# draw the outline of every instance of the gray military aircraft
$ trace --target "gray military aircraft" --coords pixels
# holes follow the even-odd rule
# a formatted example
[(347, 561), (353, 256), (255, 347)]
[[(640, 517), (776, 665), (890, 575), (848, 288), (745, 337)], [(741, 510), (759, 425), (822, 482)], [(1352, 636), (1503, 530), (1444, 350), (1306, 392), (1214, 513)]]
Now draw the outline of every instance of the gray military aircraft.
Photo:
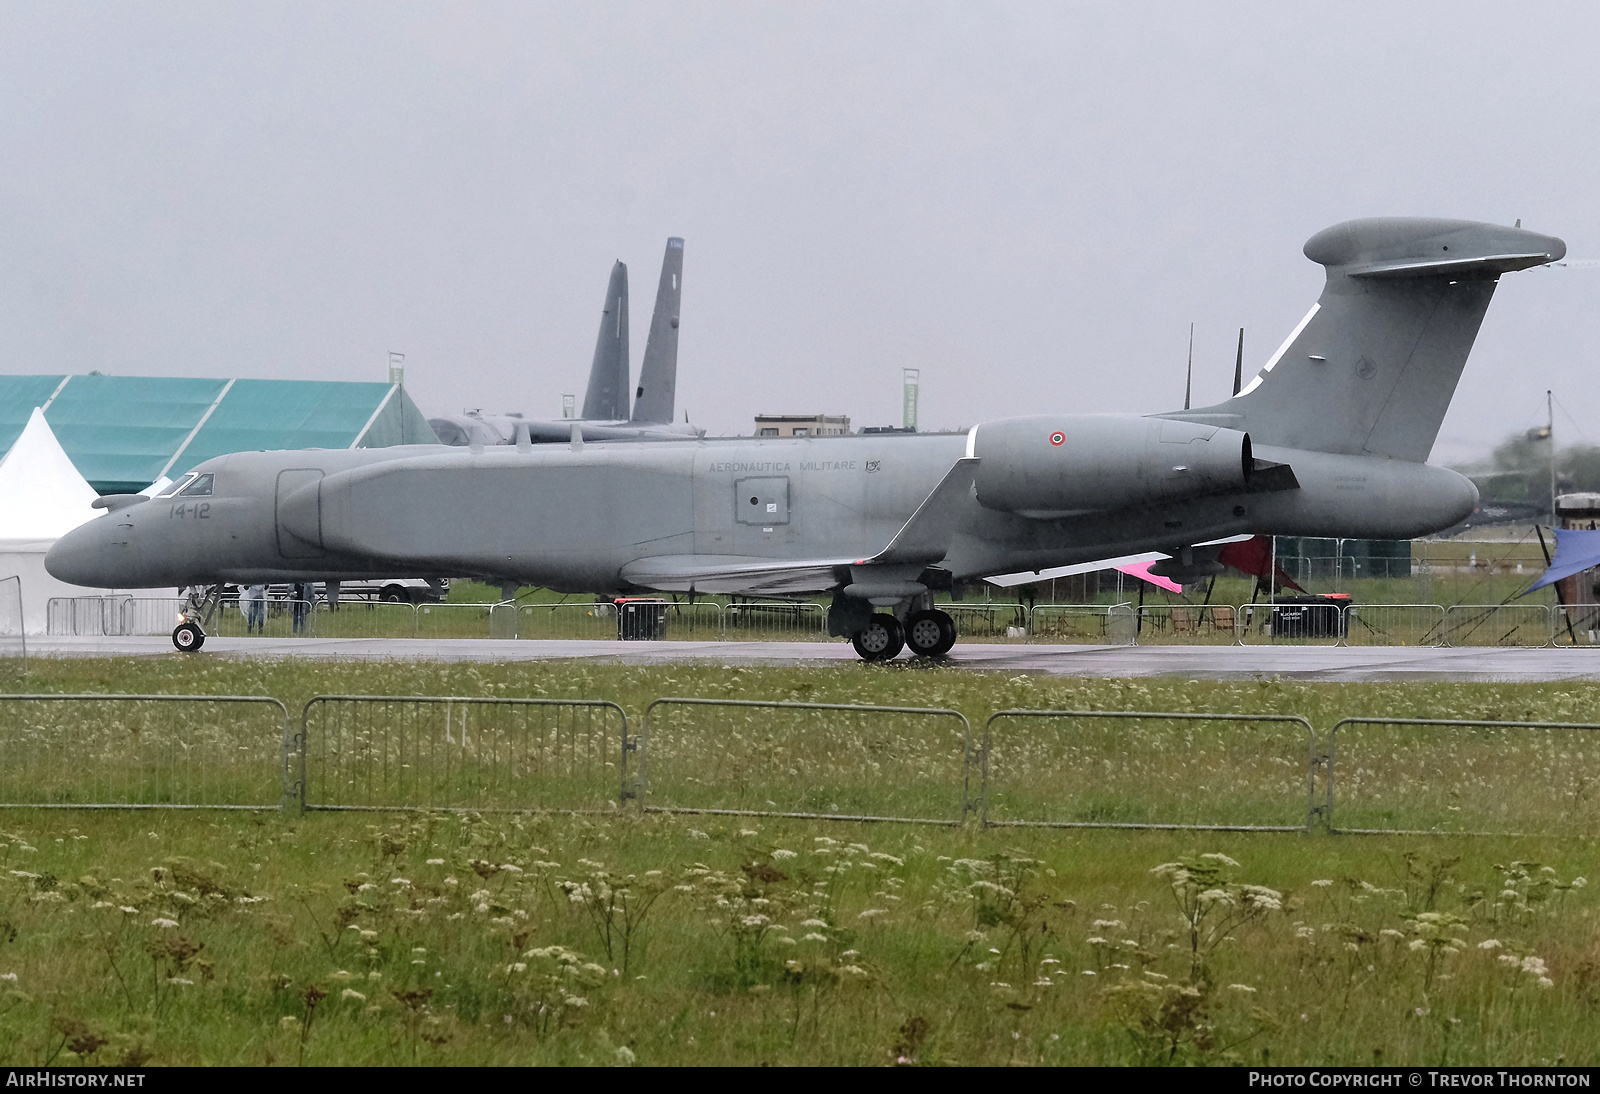
[(567, 442), (577, 433), (583, 440), (681, 440), (699, 438), (705, 432), (687, 423), (674, 423), (683, 250), (683, 239), (674, 237), (667, 240), (653, 316), (630, 414), (628, 285), (627, 266), (619, 260), (612, 269), (581, 417), (577, 419), (534, 420), (515, 414), (500, 415), (466, 414), (428, 419), (441, 441), (452, 446), (512, 445), (525, 439), (530, 443)]
[[(1562, 258), (1564, 242), (1535, 232), (1465, 221), (1384, 217), (1343, 223), (1312, 236), (1304, 253), (1327, 269), (1324, 293), (1256, 377), (1234, 397), (1215, 406), (1151, 415), (1041, 414), (983, 422), (964, 434), (915, 434), (767, 439), (705, 439), (673, 446), (580, 442), (467, 450), (438, 446), (362, 450), (237, 453), (206, 462), (157, 499), (123, 496), (100, 499), (109, 512), (62, 537), (45, 558), (49, 573), (75, 585), (133, 587), (468, 574), (577, 592), (834, 594), (828, 624), (868, 660), (945, 653), (956, 640), (955, 624), (932, 600), (977, 579), (1154, 551), (1172, 556), (1164, 574), (1186, 582), (1213, 570), (1210, 543), (1245, 534), (1406, 539), (1448, 527), (1472, 512), (1478, 493), (1469, 479), (1425, 463), (1500, 275)], [(173, 634), (179, 649), (198, 648), (204, 632), (188, 621)]]

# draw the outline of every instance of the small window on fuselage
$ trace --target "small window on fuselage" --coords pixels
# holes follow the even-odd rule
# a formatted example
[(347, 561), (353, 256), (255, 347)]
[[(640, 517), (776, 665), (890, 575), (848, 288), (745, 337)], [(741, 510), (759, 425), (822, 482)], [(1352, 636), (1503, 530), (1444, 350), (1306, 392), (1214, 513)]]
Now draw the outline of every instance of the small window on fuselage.
[(198, 474), (194, 479), (179, 492), (178, 496), (189, 497), (211, 496), (213, 492), (214, 475), (210, 473)]

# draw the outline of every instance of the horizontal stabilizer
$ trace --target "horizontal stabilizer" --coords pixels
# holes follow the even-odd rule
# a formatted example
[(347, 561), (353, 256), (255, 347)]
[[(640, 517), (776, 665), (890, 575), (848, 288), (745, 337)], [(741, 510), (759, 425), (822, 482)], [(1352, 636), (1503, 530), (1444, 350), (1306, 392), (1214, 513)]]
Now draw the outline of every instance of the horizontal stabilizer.
[(1455, 259), (1431, 259), (1423, 261), (1401, 261), (1351, 268), (1348, 276), (1360, 278), (1392, 278), (1434, 276), (1466, 277), (1493, 276), (1546, 264), (1551, 258), (1550, 253), (1542, 251), (1531, 253), (1499, 254)]

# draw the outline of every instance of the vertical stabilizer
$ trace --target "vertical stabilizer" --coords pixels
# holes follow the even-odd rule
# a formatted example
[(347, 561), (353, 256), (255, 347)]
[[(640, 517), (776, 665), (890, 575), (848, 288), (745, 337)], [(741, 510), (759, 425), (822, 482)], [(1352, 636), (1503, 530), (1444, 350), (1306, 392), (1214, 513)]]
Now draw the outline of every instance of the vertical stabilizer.
[(644, 423), (672, 423), (674, 416), (679, 317), (683, 256), (683, 240), (673, 236), (667, 242), (656, 300), (633, 407), (632, 421)]
[(1231, 399), (1215, 406), (1161, 415), (1246, 430), (1255, 443), (1335, 453), (1386, 457), (1421, 462), (1427, 459), (1500, 275), (1562, 258), (1566, 246), (1561, 240), (1529, 231), (1466, 221), (1418, 218), (1377, 218), (1347, 222), (1318, 233), (1305, 246), (1306, 257), (1327, 267), (1323, 295), (1259, 373)]
[(587, 390), (582, 409), (582, 418), (594, 420), (627, 420), (629, 416), (629, 335), (627, 267), (618, 260), (612, 270), (607, 292)]

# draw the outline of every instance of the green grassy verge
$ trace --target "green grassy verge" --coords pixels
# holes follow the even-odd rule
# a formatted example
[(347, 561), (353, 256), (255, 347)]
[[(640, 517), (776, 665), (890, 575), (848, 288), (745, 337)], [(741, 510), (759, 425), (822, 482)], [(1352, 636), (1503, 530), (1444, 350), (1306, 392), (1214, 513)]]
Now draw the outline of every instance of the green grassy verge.
[[(1555, 780), (1594, 767), (1588, 754), (1483, 735), (1442, 740), (1428, 753), (1411, 737), (1352, 768), (1371, 817), (1428, 818), (1473, 801), (1551, 800), (1546, 818), (1575, 817), (1562, 837), (1348, 836), (912, 826), (628, 812), (593, 815), (129, 812), (13, 809), (0, 815), (0, 1063), (492, 1064), (1283, 1063), (1499, 1064), (1596, 1063), (1600, 1041), (1600, 921), (1586, 877), (1597, 869), (1586, 787)], [(297, 709), (313, 693), (438, 694), (615, 699), (634, 725), (647, 702), (664, 694), (953, 707), (977, 724), (999, 707), (1294, 713), (1325, 730), (1346, 714), (1590, 721), (1595, 706), (1589, 685), (1329, 684), (1066, 680), (862, 665), (813, 668), (253, 662), (178, 656), (135, 660), (37, 659), (7, 690), (269, 694)], [(993, 803), (1007, 817), (1078, 801), (1104, 819), (1139, 819), (1204, 800), (1253, 809), (1295, 778), (1293, 736), (1126, 731), (1100, 719), (1066, 745), (1042, 725), (1010, 737), (993, 759), (1008, 781)], [(798, 721), (782, 768), (751, 723), (678, 714), (661, 731), (691, 749), (660, 774), (675, 793), (883, 793), (911, 810), (949, 797), (940, 735), (894, 729), (903, 757), (870, 747), (872, 727)], [(1443, 791), (1454, 754), (1467, 796)], [(835, 784), (789, 772), (808, 762)]]

